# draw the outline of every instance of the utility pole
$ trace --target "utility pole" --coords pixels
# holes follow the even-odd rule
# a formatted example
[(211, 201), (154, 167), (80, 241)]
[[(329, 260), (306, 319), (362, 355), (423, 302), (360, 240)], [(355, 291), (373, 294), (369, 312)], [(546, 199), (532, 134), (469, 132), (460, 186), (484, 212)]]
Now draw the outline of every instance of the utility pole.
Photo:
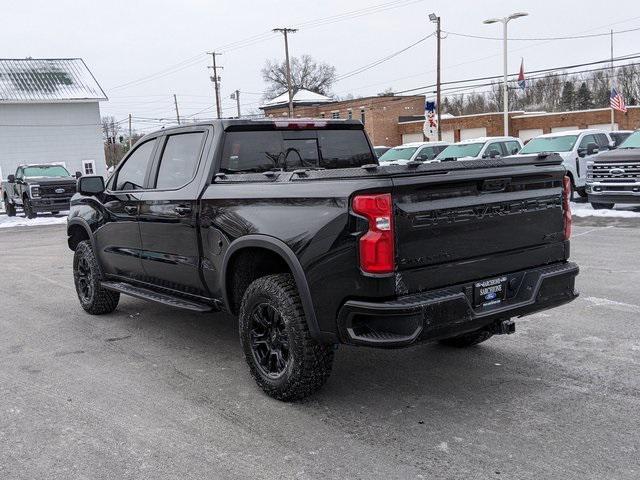
[(179, 112), (178, 108), (177, 97), (175, 93), (173, 96), (174, 97), (174, 101), (176, 114), (177, 122), (179, 125), (181, 124)]
[[(613, 81), (614, 83), (614, 55), (613, 38), (614, 40), (613, 33), (613, 29), (611, 29), (610, 34), (610, 51), (611, 61), (610, 84), (610, 93), (614, 86)], [(610, 117), (610, 123), (611, 123), (610, 127), (611, 131), (614, 131), (614, 125), (615, 115), (614, 108), (610, 107), (611, 112)]]
[(230, 96), (231, 99), (235, 99), (237, 104), (237, 117), (240, 118), (241, 116), (240, 97), (240, 91), (236, 89)]
[(215, 91), (216, 106), (217, 118), (220, 119), (221, 117), (220, 93), (219, 82), (218, 69), (223, 69), (223, 67), (218, 67), (216, 64), (216, 57), (222, 53), (210, 52), (209, 53), (212, 57), (212, 65), (207, 68), (212, 68), (213, 72), (211, 78), (214, 83)]
[(128, 141), (129, 151), (131, 150), (132, 144), (132, 116), (133, 115), (129, 114), (128, 119), (128, 132), (129, 130)]
[(442, 141), (441, 124), (441, 18), (432, 12), (429, 16), (429, 21), (436, 23), (437, 47), (437, 63), (436, 86), (437, 132), (437, 137), (438, 141)]
[(286, 69), (287, 84), (289, 101), (288, 108), (288, 114), (291, 119), (293, 116), (293, 95), (291, 81), (291, 76), (289, 55), (288, 40), (288, 33), (293, 33), (297, 32), (297, 29), (289, 28), (283, 27), (285, 28), (275, 28), (271, 31), (283, 33), (284, 37), (285, 47)]

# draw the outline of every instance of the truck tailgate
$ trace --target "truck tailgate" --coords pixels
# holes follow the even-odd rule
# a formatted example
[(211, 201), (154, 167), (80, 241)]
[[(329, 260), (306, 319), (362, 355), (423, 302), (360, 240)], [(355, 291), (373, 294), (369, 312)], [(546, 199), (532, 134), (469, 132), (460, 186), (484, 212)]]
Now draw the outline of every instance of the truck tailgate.
[(564, 169), (560, 166), (522, 165), (518, 170), (497, 168), (456, 171), (443, 174), (394, 178), (395, 248), (397, 271), (397, 294), (405, 294), (421, 291), (564, 260), (568, 257), (568, 244), (564, 241), (562, 199)]

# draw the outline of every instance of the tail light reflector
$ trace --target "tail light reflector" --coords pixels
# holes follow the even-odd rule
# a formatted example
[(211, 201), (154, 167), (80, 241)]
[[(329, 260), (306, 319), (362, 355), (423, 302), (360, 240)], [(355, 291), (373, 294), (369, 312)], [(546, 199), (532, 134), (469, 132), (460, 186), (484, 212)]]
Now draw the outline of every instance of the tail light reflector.
[(394, 230), (392, 206), (392, 198), (390, 193), (384, 194), (358, 195), (353, 198), (352, 207), (354, 212), (367, 218), (369, 225), (368, 231), (360, 238), (359, 245), (360, 268), (367, 273), (379, 274), (392, 273), (395, 269), (394, 236)]
[(564, 176), (563, 183), (563, 202), (564, 234), (564, 239), (567, 240), (570, 238), (572, 230), (572, 216), (570, 202), (571, 197), (572, 193), (572, 187), (571, 180), (569, 176)]

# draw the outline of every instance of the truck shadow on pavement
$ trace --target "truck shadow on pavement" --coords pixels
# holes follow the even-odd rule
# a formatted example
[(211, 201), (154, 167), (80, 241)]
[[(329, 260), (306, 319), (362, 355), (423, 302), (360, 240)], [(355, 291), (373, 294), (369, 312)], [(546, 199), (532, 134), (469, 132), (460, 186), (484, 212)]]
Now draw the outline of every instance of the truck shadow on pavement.
[[(534, 392), (540, 390), (542, 379), (548, 375), (549, 364), (535, 355), (527, 356), (514, 346), (513, 336), (497, 336), (480, 345), (466, 349), (459, 349), (432, 344), (422, 344), (399, 350), (383, 350), (360, 347), (341, 346), (337, 349), (332, 376), (323, 389), (308, 399), (293, 404), (299, 409), (316, 408), (321, 404), (328, 408), (341, 406), (355, 414), (361, 408), (377, 410), (380, 415), (395, 415), (400, 408), (412, 409), (422, 404), (429, 404), (433, 415), (437, 411), (444, 415), (449, 409), (458, 410), (463, 406), (479, 412), (486, 411), (489, 402), (518, 404)], [(272, 402), (254, 383), (246, 367), (237, 332), (237, 320), (226, 314), (194, 314), (123, 297), (120, 308), (109, 317), (115, 330), (105, 341), (121, 340), (136, 351), (140, 341), (144, 351), (153, 350), (167, 362), (179, 365), (181, 377), (196, 378), (191, 372), (203, 372), (204, 381), (186, 388), (204, 389), (198, 395), (207, 395), (207, 388), (219, 389), (221, 385), (249, 401)]]

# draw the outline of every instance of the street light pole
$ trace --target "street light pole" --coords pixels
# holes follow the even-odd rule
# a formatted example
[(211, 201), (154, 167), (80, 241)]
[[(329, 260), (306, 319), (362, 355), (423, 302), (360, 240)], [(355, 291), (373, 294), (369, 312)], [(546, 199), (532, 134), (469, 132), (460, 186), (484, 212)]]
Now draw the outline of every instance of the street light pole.
[(288, 33), (295, 33), (298, 29), (288, 28), (275, 28), (271, 31), (283, 33), (284, 37), (285, 47), (286, 73), (287, 80), (288, 96), (289, 101), (288, 104), (288, 115), (291, 119), (293, 116), (293, 96), (291, 80), (290, 62), (289, 58), (288, 37)]
[(429, 16), (429, 20), (434, 23), (436, 23), (437, 47), (437, 62), (436, 85), (436, 101), (437, 123), (437, 137), (438, 141), (442, 141), (441, 126), (441, 18), (432, 12)]
[(504, 70), (503, 75), (503, 113), (504, 135), (508, 137), (509, 131), (509, 122), (508, 113), (509, 109), (508, 100), (508, 75), (507, 34), (508, 30), (507, 25), (509, 21), (521, 17), (527, 16), (529, 13), (522, 12), (518, 12), (503, 18), (496, 18), (488, 19), (483, 21), (484, 24), (503, 23), (503, 66)]

